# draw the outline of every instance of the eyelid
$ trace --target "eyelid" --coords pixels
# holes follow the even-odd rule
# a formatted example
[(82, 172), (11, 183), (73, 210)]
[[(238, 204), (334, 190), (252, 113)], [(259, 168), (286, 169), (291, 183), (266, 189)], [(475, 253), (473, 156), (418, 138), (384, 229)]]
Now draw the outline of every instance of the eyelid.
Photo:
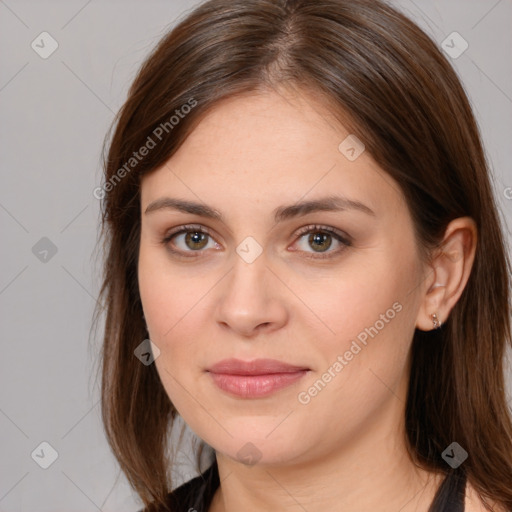
[(185, 225), (181, 225), (174, 228), (167, 232), (166, 231), (165, 239), (170, 239), (174, 235), (183, 232), (196, 230), (196, 231), (205, 233), (212, 236), (211, 231), (207, 228), (202, 225), (198, 224), (187, 224)]
[(347, 243), (352, 243), (353, 240), (352, 237), (343, 231), (328, 225), (316, 224), (312, 224), (299, 229), (295, 234), (297, 236), (303, 235), (316, 230), (320, 232), (326, 232), (330, 234), (334, 234)]

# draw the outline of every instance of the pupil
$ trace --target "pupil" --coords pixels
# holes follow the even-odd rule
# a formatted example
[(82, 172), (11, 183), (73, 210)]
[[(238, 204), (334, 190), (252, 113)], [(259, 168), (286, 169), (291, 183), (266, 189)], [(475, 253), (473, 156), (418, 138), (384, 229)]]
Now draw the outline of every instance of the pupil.
[[(323, 233), (325, 234), (315, 233), (317, 234), (310, 235), (310, 242), (311, 242), (318, 247), (322, 248), (321, 244), (324, 244), (327, 237), (330, 237), (330, 235)], [(324, 249), (328, 249), (331, 244), (330, 240), (329, 242), (324, 248), (323, 246)]]
[(196, 232), (188, 232), (186, 236), (186, 240), (187, 242), (191, 241), (193, 243), (192, 244), (196, 246), (197, 249), (197, 245), (201, 246), (198, 248), (202, 248), (205, 244), (200, 245), (202, 244), (200, 243), (205, 241), (206, 237), (206, 233)]

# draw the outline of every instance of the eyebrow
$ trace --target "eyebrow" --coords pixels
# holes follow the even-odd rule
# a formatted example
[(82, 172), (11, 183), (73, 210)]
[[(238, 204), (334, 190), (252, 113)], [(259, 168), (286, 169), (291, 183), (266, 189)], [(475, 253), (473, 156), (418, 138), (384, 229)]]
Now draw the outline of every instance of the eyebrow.
[[(329, 196), (317, 199), (299, 202), (291, 205), (278, 207), (273, 211), (274, 219), (276, 223), (284, 221), (291, 218), (303, 216), (316, 211), (339, 211), (354, 210), (359, 211), (374, 217), (376, 216), (375, 212), (370, 208), (359, 201), (339, 196)], [(217, 220), (224, 222), (224, 218), (220, 212), (212, 208), (207, 205), (190, 201), (167, 197), (163, 197), (151, 202), (146, 209), (145, 214), (164, 209), (165, 210), (170, 209), (175, 210)]]

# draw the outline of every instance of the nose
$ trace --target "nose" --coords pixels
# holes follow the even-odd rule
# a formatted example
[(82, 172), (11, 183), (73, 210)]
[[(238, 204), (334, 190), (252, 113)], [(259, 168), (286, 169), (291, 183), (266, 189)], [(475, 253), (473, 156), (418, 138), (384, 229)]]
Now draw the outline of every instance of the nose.
[(268, 262), (263, 252), (253, 263), (248, 263), (238, 256), (235, 257), (234, 266), (217, 289), (218, 295), (218, 301), (215, 314), (217, 322), (225, 329), (230, 329), (239, 336), (248, 337), (253, 337), (263, 332), (269, 333), (284, 326), (288, 320), (289, 312), (286, 303), (286, 297), (290, 292), (277, 276), (268, 266)]

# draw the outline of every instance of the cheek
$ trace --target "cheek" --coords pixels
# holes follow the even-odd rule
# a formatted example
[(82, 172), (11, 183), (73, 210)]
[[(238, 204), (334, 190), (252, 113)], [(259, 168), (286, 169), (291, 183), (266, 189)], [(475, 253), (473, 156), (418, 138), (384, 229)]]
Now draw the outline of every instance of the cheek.
[[(406, 368), (410, 337), (413, 333), (406, 325), (411, 323), (404, 318), (409, 314), (406, 305), (393, 300), (394, 294), (379, 293), (372, 296), (371, 307), (358, 308), (356, 303), (347, 302), (345, 311), (342, 316), (350, 312), (350, 320), (333, 323), (336, 335), (325, 337), (315, 348), (316, 355), (321, 354), (322, 364), (318, 365), (317, 371), (299, 388), (295, 403), (296, 420), (305, 422), (311, 437), (318, 440), (319, 449), (328, 452), (334, 438), (342, 442), (352, 439), (366, 428), (372, 428), (378, 411), (400, 409), (406, 400)], [(394, 421), (388, 416), (383, 421)], [(317, 418), (313, 423), (308, 418)], [(390, 429), (396, 428), (389, 424)]]
[(193, 276), (189, 276), (188, 271), (169, 264), (165, 251), (142, 245), (139, 256), (138, 277), (139, 290), (145, 318), (153, 341), (158, 345), (167, 343), (166, 339), (172, 337), (174, 333), (181, 328), (181, 324), (187, 317), (198, 303), (200, 296), (197, 289), (194, 285), (196, 281)]
[(351, 266), (350, 271), (336, 279), (326, 279), (321, 294), (317, 285), (309, 290), (309, 306), (324, 323), (315, 322), (317, 334), (311, 331), (311, 339), (315, 341), (315, 352), (321, 356), (315, 378), (320, 374), (319, 390), (327, 382), (332, 394), (343, 395), (344, 400), (358, 407), (358, 402), (351, 399), (350, 395), (354, 393), (366, 396), (372, 401), (380, 389), (386, 392), (386, 385), (394, 386), (400, 380), (404, 372), (411, 340), (414, 332), (417, 310), (416, 297), (413, 284), (419, 277), (419, 268), (413, 256), (407, 259), (390, 252), (389, 256), (377, 258), (370, 264)]
[(169, 266), (165, 268), (151, 262), (157, 262), (157, 257), (151, 261), (142, 254), (139, 263), (139, 289), (150, 340), (160, 349), (160, 355), (154, 363), (168, 397), (179, 412), (193, 410), (194, 403), (189, 403), (190, 395), (185, 390), (193, 391), (191, 384), (196, 377), (189, 369), (198, 367), (198, 360), (201, 356), (201, 339), (199, 335), (200, 326), (197, 321), (197, 315), (201, 310), (201, 306), (199, 290), (178, 270), (175, 275), (169, 275)]
[(214, 287), (219, 278), (213, 274), (199, 274), (192, 269), (170, 264), (164, 252), (141, 248), (139, 260), (139, 290), (150, 339), (160, 349), (160, 355), (155, 361), (156, 368), (166, 392), (178, 411), (193, 409), (194, 402), (188, 403), (194, 393), (197, 378), (201, 377), (202, 370), (208, 363), (207, 343), (209, 346), (208, 327), (212, 324), (211, 313), (208, 309), (209, 299), (208, 291)]
[[(390, 331), (389, 326), (402, 321), (397, 319), (404, 317), (403, 310), (404, 303), (411, 299), (407, 296), (411, 289), (411, 284), (414, 280), (415, 266), (413, 261), (403, 261), (398, 265), (394, 262), (393, 255), (376, 255), (353, 262), (336, 273), (332, 272), (321, 279), (317, 279), (313, 282), (302, 281), (302, 287), (297, 290), (297, 295), (305, 297), (305, 301), (314, 315), (323, 322), (323, 335), (318, 340), (327, 347), (332, 346), (336, 349), (342, 349), (347, 343), (361, 334), (360, 339), (364, 342), (366, 329), (375, 332), (371, 327), (376, 326), (378, 332)], [(318, 322), (318, 330), (322, 324)]]

